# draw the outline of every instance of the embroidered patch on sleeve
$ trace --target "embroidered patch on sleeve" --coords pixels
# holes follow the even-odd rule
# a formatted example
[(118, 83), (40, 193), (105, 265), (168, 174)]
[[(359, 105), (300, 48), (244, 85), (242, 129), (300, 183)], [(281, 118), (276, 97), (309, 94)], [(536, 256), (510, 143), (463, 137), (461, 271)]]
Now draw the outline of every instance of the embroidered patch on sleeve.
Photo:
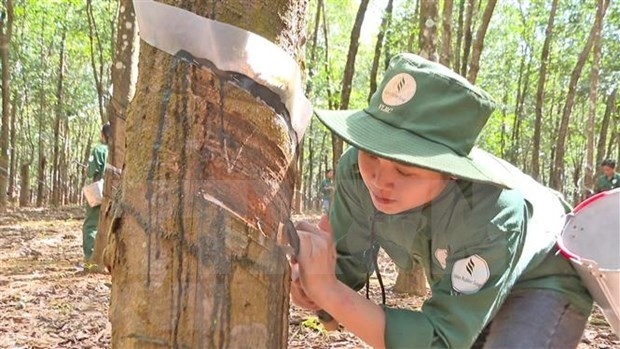
[(472, 294), (480, 290), (484, 285), (491, 275), (486, 261), (478, 255), (473, 255), (466, 258), (461, 259), (456, 262), (453, 267), (451, 278), (453, 289), (458, 292), (465, 294)]
[(441, 267), (444, 269), (446, 268), (446, 261), (448, 253), (447, 254), (447, 249), (436, 249), (434, 255)]

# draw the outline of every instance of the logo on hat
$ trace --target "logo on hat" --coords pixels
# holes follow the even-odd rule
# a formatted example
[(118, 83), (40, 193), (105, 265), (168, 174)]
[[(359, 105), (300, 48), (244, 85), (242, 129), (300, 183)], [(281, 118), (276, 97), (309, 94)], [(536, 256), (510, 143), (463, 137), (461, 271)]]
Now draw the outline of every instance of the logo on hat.
[(409, 101), (415, 94), (417, 85), (415, 79), (410, 74), (404, 73), (399, 73), (390, 79), (386, 85), (382, 93), (382, 102), (389, 106), (399, 106)]

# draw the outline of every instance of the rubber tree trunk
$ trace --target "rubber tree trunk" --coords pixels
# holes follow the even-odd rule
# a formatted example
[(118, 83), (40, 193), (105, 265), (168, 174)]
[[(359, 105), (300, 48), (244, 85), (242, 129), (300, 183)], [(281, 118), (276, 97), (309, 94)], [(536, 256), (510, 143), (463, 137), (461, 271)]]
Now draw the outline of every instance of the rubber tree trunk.
[[(112, 269), (111, 315), (113, 348), (150, 348), (155, 347), (186, 348), (285, 348), (287, 340), (290, 271), (284, 252), (274, 243), (279, 223), (289, 217), (294, 186), (297, 138), (289, 125), (287, 112), (275, 98), (258, 99), (257, 95), (266, 92), (259, 86), (251, 90), (241, 89), (238, 79), (197, 67), (141, 42), (138, 80), (134, 99), (130, 103), (126, 125), (126, 149), (120, 197), (116, 206), (110, 241), (105, 253)], [(256, 23), (256, 31), (293, 54), (301, 54), (301, 34), (304, 29), (305, 1), (283, 0), (240, 4), (232, 1), (210, 4), (188, 1), (173, 3), (193, 12), (232, 23)]]
[(541, 138), (543, 122), (543, 114), (544, 96), (545, 84), (547, 76), (547, 70), (549, 61), (551, 41), (552, 39), (557, 8), (558, 0), (552, 0), (551, 7), (547, 23), (544, 42), (541, 53), (540, 66), (538, 73), (538, 77), (536, 97), (535, 112), (534, 136), (532, 142), (532, 163), (531, 176), (537, 180), (541, 180), (540, 171), (540, 160)]
[(9, 168), (9, 124), (10, 114), (10, 78), (9, 45), (12, 35), (13, 13), (13, 5), (12, 0), (8, 0), (2, 14), (2, 20), (0, 20), (0, 65), (2, 68), (1, 76), (2, 92), (2, 106), (0, 128), (0, 212), (5, 212), (8, 205), (7, 195)]

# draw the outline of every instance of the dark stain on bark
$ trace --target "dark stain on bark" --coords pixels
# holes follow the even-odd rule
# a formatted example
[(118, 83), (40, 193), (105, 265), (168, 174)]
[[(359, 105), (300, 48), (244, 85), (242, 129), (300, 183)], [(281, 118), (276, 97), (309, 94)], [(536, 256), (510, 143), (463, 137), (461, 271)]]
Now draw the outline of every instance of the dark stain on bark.
[[(218, 347), (223, 348), (227, 347), (226, 343), (228, 338), (227, 334), (230, 333), (230, 305), (227, 301), (230, 297), (230, 283), (232, 274), (231, 261), (228, 255), (226, 245), (226, 231), (227, 229), (226, 214), (222, 208), (216, 208), (217, 212), (209, 224), (202, 225), (207, 229), (208, 235), (205, 248), (211, 252), (206, 254), (212, 262), (214, 267), (215, 280), (212, 310), (209, 319), (211, 320), (208, 325), (207, 336), (209, 339), (209, 347), (214, 348)], [(215, 331), (219, 329), (218, 337), (220, 343), (215, 343)]]
[[(152, 160), (148, 171), (147, 178), (145, 198), (148, 203), (148, 227), (156, 225), (152, 223), (153, 216), (154, 188), (154, 182), (159, 166), (159, 151), (162, 145), (163, 132), (165, 125), (166, 116), (168, 107), (172, 93), (172, 86), (173, 80), (176, 75), (177, 66), (179, 61), (178, 59), (172, 59), (172, 63), (166, 74), (166, 79), (163, 88), (161, 106), (157, 131), (154, 144), (152, 146)], [(147, 287), (150, 287), (151, 257), (152, 259), (152, 235), (149, 229), (147, 232), (147, 275), (146, 279), (147, 283)]]
[(224, 90), (224, 84), (228, 82), (248, 92), (253, 96), (260, 100), (267, 105), (274, 109), (275, 113), (284, 120), (287, 125), (292, 139), (297, 143), (297, 136), (292, 126), (289, 112), (278, 94), (270, 89), (247, 76), (238, 72), (220, 70), (214, 63), (203, 57), (195, 57), (187, 51), (181, 50), (175, 56), (183, 60), (200, 68), (210, 70), (220, 81), (220, 100), (221, 112), (220, 116), (221, 120), (222, 133), (224, 133), (224, 122), (223, 118), (224, 112), (223, 108), (225, 95)]
[(177, 185), (178, 201), (179, 205), (176, 211), (176, 225), (178, 230), (177, 251), (178, 266), (177, 275), (177, 304), (175, 312), (173, 335), (175, 348), (179, 347), (179, 327), (185, 290), (184, 284), (182, 279), (183, 273), (185, 255), (183, 246), (186, 244), (184, 219), (185, 211), (185, 189), (184, 182), (186, 178), (187, 156), (186, 150), (189, 130), (188, 111), (188, 106), (189, 67), (184, 65), (182, 71), (178, 73), (181, 78), (181, 102), (176, 105), (181, 107), (175, 113), (179, 118), (181, 134), (180, 141), (181, 145), (180, 150), (179, 169)]

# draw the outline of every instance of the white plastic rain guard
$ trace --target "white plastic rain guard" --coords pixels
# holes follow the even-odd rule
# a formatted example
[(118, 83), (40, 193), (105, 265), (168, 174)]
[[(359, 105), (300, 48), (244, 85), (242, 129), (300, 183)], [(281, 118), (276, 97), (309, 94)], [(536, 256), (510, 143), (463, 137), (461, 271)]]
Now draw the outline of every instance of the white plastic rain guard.
[(620, 188), (600, 193), (577, 205), (568, 219), (558, 242), (562, 254), (569, 259), (577, 271), (596, 302), (599, 306), (616, 335), (620, 336)]

